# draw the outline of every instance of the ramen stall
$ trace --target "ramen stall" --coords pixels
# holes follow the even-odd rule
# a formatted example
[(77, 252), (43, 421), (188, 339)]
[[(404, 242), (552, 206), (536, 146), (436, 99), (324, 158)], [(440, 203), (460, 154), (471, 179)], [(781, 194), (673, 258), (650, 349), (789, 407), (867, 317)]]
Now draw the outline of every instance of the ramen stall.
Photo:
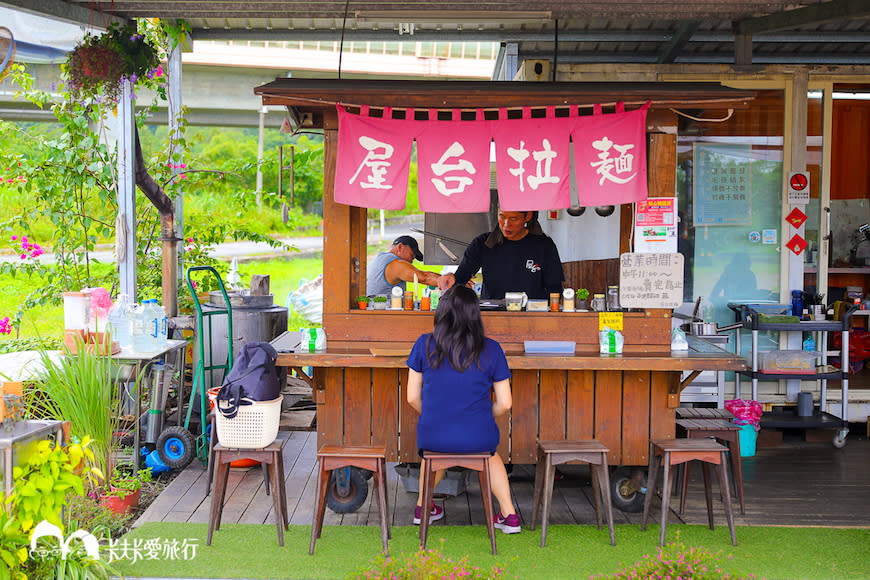
[[(437, 109), (441, 118), (486, 119), (513, 114), (565, 116), (578, 109), (581, 116), (592, 112), (595, 104), (623, 101), (628, 111), (650, 103), (646, 121), (648, 196), (673, 196), (676, 158), (676, 117), (670, 109), (718, 109), (746, 107), (753, 93), (724, 88), (717, 84), (576, 83), (326, 80), (282, 78), (254, 89), (266, 105), (284, 105), (300, 128), (324, 130), (324, 303), (323, 324), (328, 347), (325, 351), (279, 353), (278, 364), (296, 369), (312, 386), (317, 407), (318, 445), (385, 445), (388, 461), (417, 462), (416, 413), (406, 402), (406, 356), (417, 337), (432, 330), (432, 311), (358, 310), (354, 298), (366, 292), (367, 209), (334, 201), (339, 137), (337, 103), (354, 113), (362, 110), (399, 119)], [(535, 464), (537, 439), (599, 439), (610, 449), (609, 464), (620, 468), (610, 481), (616, 506), (629, 511), (643, 509), (640, 489), (650, 438), (673, 437), (680, 391), (699, 371), (745, 370), (745, 360), (696, 340), (689, 351), (671, 351), (671, 309), (647, 308), (621, 312), (625, 348), (621, 355), (599, 355), (599, 316), (597, 312), (482, 312), (486, 334), (503, 345), (512, 374), (513, 407), (509, 415), (497, 419), (502, 436), (499, 451), (508, 463)], [(574, 341), (576, 349), (572, 355), (526, 354), (524, 340)], [(632, 204), (621, 205), (613, 256), (629, 251)], [(459, 230), (474, 214), (456, 213), (437, 216)], [(582, 259), (563, 269), (580, 270), (586, 263)], [(466, 226), (468, 240), (483, 230)], [(604, 270), (594, 284), (606, 284)], [(302, 373), (303, 366), (312, 368), (310, 376)], [(681, 381), (684, 370), (691, 374)]]

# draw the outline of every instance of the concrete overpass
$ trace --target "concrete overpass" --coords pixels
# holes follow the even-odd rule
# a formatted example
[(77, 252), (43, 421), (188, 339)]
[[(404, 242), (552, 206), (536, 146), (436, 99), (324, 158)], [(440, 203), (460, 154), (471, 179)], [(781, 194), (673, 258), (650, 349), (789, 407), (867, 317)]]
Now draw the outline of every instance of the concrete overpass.
[[(260, 124), (261, 100), (253, 94), (253, 88), (279, 77), (303, 77), (336, 78), (339, 65), (339, 47), (337, 42), (248, 42), (195, 41), (193, 51), (182, 55), (182, 103), (188, 110), (188, 120), (191, 125), (256, 127)], [(439, 48), (430, 43), (412, 43), (356, 42), (346, 44), (341, 53), (342, 78), (358, 78), (372, 76), (372, 71), (377, 71), (378, 76), (399, 79), (445, 78), (464, 79), (491, 79), (498, 48), (498, 43), (443, 43)], [(29, 103), (14, 99), (15, 88), (7, 77), (0, 84), (0, 119), (19, 121), (50, 121), (54, 118), (48, 110), (40, 110)], [(39, 89), (53, 91), (60, 82), (59, 62), (24, 63)], [(278, 108), (268, 108), (264, 115), (264, 126), (279, 127), (284, 119), (284, 112)], [(168, 125), (166, 103), (162, 101), (148, 123)], [(144, 92), (137, 94), (137, 101), (143, 104), (151, 101), (154, 95)]]

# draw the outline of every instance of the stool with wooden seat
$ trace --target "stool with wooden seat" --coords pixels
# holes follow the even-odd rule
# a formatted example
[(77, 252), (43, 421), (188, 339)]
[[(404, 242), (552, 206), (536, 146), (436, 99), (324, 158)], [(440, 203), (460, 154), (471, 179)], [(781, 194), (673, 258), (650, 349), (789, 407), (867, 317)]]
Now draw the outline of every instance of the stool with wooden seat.
[(283, 461), (283, 448), (287, 438), (279, 437), (266, 447), (258, 449), (238, 449), (225, 447), (218, 443), (213, 448), (212, 459), (215, 471), (215, 480), (209, 517), (209, 525), (207, 539), (207, 545), (211, 545), (213, 531), (220, 529), (221, 518), (229, 471), (231, 462), (242, 459), (248, 459), (259, 461), (268, 476), (267, 481), (271, 483), (271, 492), (278, 536), (278, 542), (280, 546), (284, 546), (283, 535), (284, 528), (289, 530), (289, 522), (286, 503), (286, 493), (283, 481), (284, 466)]
[(538, 441), (537, 448), (538, 457), (536, 470), (531, 528), (534, 531), (540, 504), (543, 499), (541, 542), (541, 547), (546, 546), (546, 538), (555, 474), (555, 466), (571, 461), (581, 461), (590, 464), (593, 493), (598, 527), (600, 531), (602, 520), (601, 498), (604, 498), (604, 507), (611, 541), (611, 545), (615, 545), (615, 540), (610, 491), (610, 484), (607, 457), (609, 449), (597, 440), (581, 440), (569, 441), (560, 440), (556, 441)]
[(677, 419), (693, 419), (716, 420), (734, 420), (734, 415), (726, 409), (712, 408), (705, 408), (679, 407), (675, 409)]
[(423, 491), (422, 510), (420, 529), (421, 548), (425, 549), (426, 545), (429, 523), (429, 507), (432, 502), (435, 484), (435, 473), (440, 470), (455, 467), (460, 467), (476, 471), (478, 475), (486, 520), (493, 555), (497, 555), (494, 520), (489, 468), (490, 453), (440, 453), (423, 451), (424, 463), (422, 487)]
[[(740, 505), (741, 514), (745, 514), (745, 504), (742, 465), (739, 435), (742, 427), (729, 421), (721, 419), (678, 419), (675, 424), (684, 431), (689, 439), (704, 438), (714, 438), (727, 444), (731, 460), (732, 471), (738, 500)], [(689, 466), (687, 463), (683, 471), (680, 498), (680, 515), (684, 510), (688, 478)]]
[(660, 545), (664, 546), (671, 481), (670, 467), (695, 460), (702, 461), (709, 527), (714, 530), (712, 506), (712, 497), (709, 466), (715, 465), (725, 507), (726, 517), (733, 545), (737, 546), (732, 510), (725, 455), (727, 448), (710, 438), (694, 439), (682, 438), (684, 439), (658, 439), (650, 441), (650, 459), (647, 488), (642, 521), (642, 530), (645, 530), (653, 495), (655, 491), (659, 467), (663, 465), (661, 524)]
[(387, 517), (388, 509), (386, 487), (385, 446), (355, 446), (323, 445), (318, 452), (318, 485), (317, 504), (314, 512), (309, 552), (313, 556), (316, 540), (321, 536), (326, 506), (326, 500), (331, 472), (336, 469), (351, 467), (372, 471), (373, 476), (374, 490), (378, 505), (382, 541), (384, 552), (388, 552), (388, 540), (392, 537)]

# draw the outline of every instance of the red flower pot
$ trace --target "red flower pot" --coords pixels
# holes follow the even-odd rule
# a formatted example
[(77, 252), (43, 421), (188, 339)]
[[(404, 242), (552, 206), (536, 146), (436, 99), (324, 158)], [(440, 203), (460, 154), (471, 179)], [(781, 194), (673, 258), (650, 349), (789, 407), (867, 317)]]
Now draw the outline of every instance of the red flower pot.
[(122, 497), (115, 495), (101, 495), (100, 504), (108, 508), (114, 513), (121, 515), (128, 513), (133, 508), (138, 506), (141, 490), (137, 490), (129, 493), (126, 496)]

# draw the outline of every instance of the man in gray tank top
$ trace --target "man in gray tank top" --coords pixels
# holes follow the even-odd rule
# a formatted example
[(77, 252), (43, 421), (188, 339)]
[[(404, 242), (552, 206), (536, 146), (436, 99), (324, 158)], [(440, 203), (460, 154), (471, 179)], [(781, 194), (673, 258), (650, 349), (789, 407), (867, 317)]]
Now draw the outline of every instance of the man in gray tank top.
[(393, 286), (400, 286), (404, 292), (407, 282), (413, 282), (415, 274), (419, 282), (428, 285), (435, 286), (439, 277), (437, 273), (416, 269), (412, 263), (414, 259), (423, 261), (423, 255), (420, 251), (417, 241), (412, 236), (404, 235), (395, 239), (389, 251), (377, 254), (367, 265), (367, 281), (366, 294), (370, 296), (381, 295), (389, 296)]

